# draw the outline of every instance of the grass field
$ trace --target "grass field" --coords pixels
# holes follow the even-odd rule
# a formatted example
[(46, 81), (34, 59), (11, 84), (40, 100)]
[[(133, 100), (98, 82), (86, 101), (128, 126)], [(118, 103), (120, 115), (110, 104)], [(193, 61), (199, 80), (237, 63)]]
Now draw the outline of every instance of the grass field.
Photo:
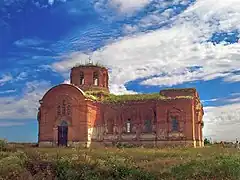
[(1, 148), (0, 155), (0, 179), (15, 180), (19, 179), (26, 180), (30, 179), (41, 180), (46, 179), (75, 180), (82, 179), (91, 180), (130, 179), (134, 180), (155, 179), (164, 179), (168, 180), (175, 179), (183, 180), (192, 179), (220, 180), (225, 179), (240, 179), (240, 152), (234, 148), (225, 148), (214, 146), (202, 148), (192, 148), (188, 149), (180, 148), (158, 149), (136, 148), (113, 148), (91, 149), (69, 148), (38, 148), (16, 145), (9, 147), (9, 144), (6, 148)]

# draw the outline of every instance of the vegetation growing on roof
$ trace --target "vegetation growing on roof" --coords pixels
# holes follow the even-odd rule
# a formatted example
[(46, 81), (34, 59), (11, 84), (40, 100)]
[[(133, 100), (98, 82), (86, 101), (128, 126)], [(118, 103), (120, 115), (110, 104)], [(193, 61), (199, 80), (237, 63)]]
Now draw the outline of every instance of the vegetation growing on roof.
[(109, 95), (109, 93), (103, 90), (95, 90), (93, 91), (86, 91), (84, 92), (88, 95), (93, 95), (94, 96), (102, 94), (103, 95), (107, 95), (105, 96)]
[[(154, 100), (164, 100), (181, 99), (191, 99), (194, 97), (190, 96), (182, 96), (170, 97), (164, 96), (158, 93), (140, 94), (130, 94), (120, 95), (110, 94), (106, 92), (102, 91), (85, 91), (86, 97), (88, 97), (94, 100), (102, 101), (104, 103), (124, 103), (134, 101)], [(102, 100), (101, 100), (96, 96), (100, 94), (104, 95), (104, 99)]]
[(106, 68), (104, 65), (98, 62), (94, 63), (77, 63), (74, 67), (73, 65), (73, 69), (75, 67), (95, 67)]
[(99, 100), (99, 98), (93, 95), (87, 94), (85, 92), (84, 96), (88, 99), (94, 100), (97, 101)]
[(135, 101), (152, 100), (165, 99), (166, 97), (161, 95), (158, 93), (153, 93), (151, 94), (135, 94), (119, 95), (109, 94), (109, 96), (105, 97), (103, 101), (103, 102), (110, 103), (117, 103), (131, 101)]
[(109, 93), (105, 91), (101, 90), (98, 90), (94, 91), (85, 91), (85, 97), (87, 97), (89, 99), (97, 101), (101, 101), (100, 96), (99, 98), (100, 95), (107, 96)]
[(169, 88), (167, 89), (162, 90), (159, 92), (173, 91), (178, 91), (191, 92), (195, 92), (196, 90), (196, 88)]

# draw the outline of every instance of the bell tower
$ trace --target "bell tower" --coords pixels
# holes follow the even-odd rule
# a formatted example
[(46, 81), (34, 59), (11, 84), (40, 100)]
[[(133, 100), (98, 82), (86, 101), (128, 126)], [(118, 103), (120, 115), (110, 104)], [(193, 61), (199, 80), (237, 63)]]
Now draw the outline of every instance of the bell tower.
[(70, 78), (70, 83), (75, 85), (77, 86), (84, 91), (102, 91), (109, 92), (108, 83), (108, 79), (109, 79), (108, 75), (108, 71), (107, 68), (96, 64), (93, 64), (92, 62), (88, 62), (90, 63), (78, 65), (74, 67), (71, 69)]

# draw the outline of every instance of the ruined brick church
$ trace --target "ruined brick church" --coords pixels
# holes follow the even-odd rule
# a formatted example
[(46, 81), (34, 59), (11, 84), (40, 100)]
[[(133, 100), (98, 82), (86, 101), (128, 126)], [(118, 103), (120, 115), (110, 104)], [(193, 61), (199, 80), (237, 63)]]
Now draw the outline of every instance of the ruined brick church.
[(93, 147), (101, 145), (113, 145), (118, 143), (125, 144), (148, 146), (161, 147), (171, 145), (175, 145), (195, 147), (204, 147), (202, 131), (203, 123), (202, 119), (204, 114), (202, 105), (197, 92), (195, 88), (177, 89), (170, 89), (162, 90), (158, 93), (148, 94), (140, 94), (116, 95), (109, 93), (108, 82), (109, 77), (107, 68), (90, 63), (73, 67), (70, 74), (70, 84), (61, 84), (51, 88), (43, 97), (40, 101), (40, 105), (38, 114), (39, 132), (38, 138), (39, 146), (72, 146), (79, 145), (87, 147)]

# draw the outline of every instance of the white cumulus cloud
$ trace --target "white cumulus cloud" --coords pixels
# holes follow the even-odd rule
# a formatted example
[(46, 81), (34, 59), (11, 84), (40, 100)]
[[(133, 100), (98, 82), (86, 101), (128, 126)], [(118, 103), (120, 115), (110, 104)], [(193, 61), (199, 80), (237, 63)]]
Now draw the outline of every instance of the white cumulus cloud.
[(204, 110), (205, 111), (204, 118), (204, 133), (205, 137), (211, 138), (214, 140), (219, 141), (223, 140), (228, 141), (235, 141), (237, 137), (239, 140), (240, 138), (239, 130), (240, 128), (240, 100), (236, 101), (232, 104), (228, 104), (220, 106), (205, 107)]
[(13, 79), (11, 75), (3, 75), (0, 79), (0, 86), (4, 85), (5, 83), (12, 80)]
[(10, 120), (11, 119), (13, 120), (20, 119), (24, 120), (29, 119), (36, 119), (37, 114), (37, 110), (39, 106), (39, 101), (49, 88), (51, 88), (51, 84), (49, 82), (45, 81), (35, 81), (31, 82), (27, 82), (22, 97), (16, 97), (12, 96), (0, 97), (0, 108), (1, 106), (0, 113), (0, 122), (5, 122), (6, 119)]
[(151, 0), (109, 0), (108, 2), (110, 6), (115, 7), (113, 8), (117, 8), (120, 13), (126, 13), (133, 12), (142, 8), (151, 2)]

